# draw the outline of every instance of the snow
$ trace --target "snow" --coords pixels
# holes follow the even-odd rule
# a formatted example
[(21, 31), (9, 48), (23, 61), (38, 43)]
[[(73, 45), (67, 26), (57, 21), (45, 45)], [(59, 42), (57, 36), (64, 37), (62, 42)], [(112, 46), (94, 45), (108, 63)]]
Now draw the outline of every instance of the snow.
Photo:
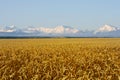
[(77, 33), (79, 30), (72, 28), (62, 26), (58, 26), (54, 28), (47, 28), (43, 27), (33, 28), (29, 28), (24, 32), (38, 32), (49, 33), (47, 34), (52, 33), (58, 34), (69, 33)]
[(95, 34), (99, 32), (106, 32), (117, 31), (117, 28), (113, 26), (109, 25), (105, 25), (101, 27), (93, 33), (95, 33)]
[[(13, 26), (0, 27), (0, 37), (1, 35), (5, 36), (9, 35), (13, 36), (11, 35), (17, 35), (15, 36), (19, 35), (24, 36), (24, 35), (28, 36), (26, 35), (32, 36), (30, 35), (34, 36), (38, 35), (36, 36), (42, 36), (40, 35), (45, 36), (52, 36), (50, 37), (55, 36), (61, 36), (65, 37), (63, 36), (76, 37), (120, 37), (120, 29), (119, 27), (115, 27), (110, 25), (105, 25), (94, 31), (82, 31), (78, 29), (77, 29), (67, 26), (62, 25), (58, 26), (49, 28), (51, 27), (30, 27), (30, 26), (26, 28), (20, 29), (16, 28), (15, 25), (11, 25)], [(9, 34), (9, 33), (13, 33), (11, 34)], [(8, 33), (7, 35), (6, 33), (7, 33)]]

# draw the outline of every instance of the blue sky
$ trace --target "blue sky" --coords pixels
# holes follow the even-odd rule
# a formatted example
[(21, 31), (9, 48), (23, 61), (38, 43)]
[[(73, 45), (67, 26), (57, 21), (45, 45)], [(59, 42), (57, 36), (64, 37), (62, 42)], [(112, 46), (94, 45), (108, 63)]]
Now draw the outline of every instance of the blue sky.
[(19, 27), (29, 26), (40, 27), (44, 27), (42, 26), (49, 27), (54, 27), (58, 25), (65, 25), (70, 26), (84, 30), (93, 30), (105, 24), (110, 24), (116, 26), (120, 26), (120, 0), (0, 0), (0, 26), (12, 25), (13, 24)]

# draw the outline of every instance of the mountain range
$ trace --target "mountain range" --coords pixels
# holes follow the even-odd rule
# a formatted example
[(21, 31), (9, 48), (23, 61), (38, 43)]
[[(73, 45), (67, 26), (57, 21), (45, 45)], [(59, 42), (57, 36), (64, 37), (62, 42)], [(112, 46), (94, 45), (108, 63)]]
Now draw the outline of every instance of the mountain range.
[(101, 27), (96, 30), (92, 31), (84, 31), (77, 29), (67, 26), (65, 26), (63, 25), (51, 28), (43, 27), (32, 27), (30, 26), (26, 28), (22, 29), (17, 28), (15, 25), (11, 25), (13, 26), (0, 27), (0, 37), (30, 37), (30, 36), (34, 37), (32, 36), (37, 37), (120, 37), (120, 28), (118, 27), (117, 27), (110, 25), (105, 25)]

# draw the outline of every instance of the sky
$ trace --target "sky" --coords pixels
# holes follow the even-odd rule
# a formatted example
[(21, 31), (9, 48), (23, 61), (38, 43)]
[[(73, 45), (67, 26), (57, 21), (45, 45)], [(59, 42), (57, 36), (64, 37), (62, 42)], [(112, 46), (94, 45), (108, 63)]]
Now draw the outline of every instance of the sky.
[(116, 26), (120, 26), (120, 0), (0, 0), (0, 26), (17, 25), (15, 26), (23, 28), (27, 26), (42, 27), (54, 27), (60, 25), (65, 25), (75, 27), (73, 28), (78, 28), (82, 30), (93, 30), (98, 28), (99, 27), (105, 25), (103, 24), (108, 24)]

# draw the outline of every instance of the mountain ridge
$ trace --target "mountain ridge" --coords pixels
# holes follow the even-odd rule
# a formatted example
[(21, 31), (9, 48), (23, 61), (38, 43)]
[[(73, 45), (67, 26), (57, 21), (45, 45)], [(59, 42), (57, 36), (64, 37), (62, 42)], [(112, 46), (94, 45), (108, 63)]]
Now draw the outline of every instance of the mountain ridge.
[(4, 27), (6, 28), (0, 28), (0, 36), (41, 36), (56, 37), (62, 37), (66, 36), (71, 37), (120, 37), (120, 28), (118, 27), (117, 27), (110, 25), (105, 24), (104, 26), (100, 27), (97, 29), (93, 31), (83, 31), (79, 29), (74, 28), (69, 26), (62, 25), (50, 28), (48, 27), (29, 27), (22, 29), (18, 29), (15, 25), (9, 26)]

